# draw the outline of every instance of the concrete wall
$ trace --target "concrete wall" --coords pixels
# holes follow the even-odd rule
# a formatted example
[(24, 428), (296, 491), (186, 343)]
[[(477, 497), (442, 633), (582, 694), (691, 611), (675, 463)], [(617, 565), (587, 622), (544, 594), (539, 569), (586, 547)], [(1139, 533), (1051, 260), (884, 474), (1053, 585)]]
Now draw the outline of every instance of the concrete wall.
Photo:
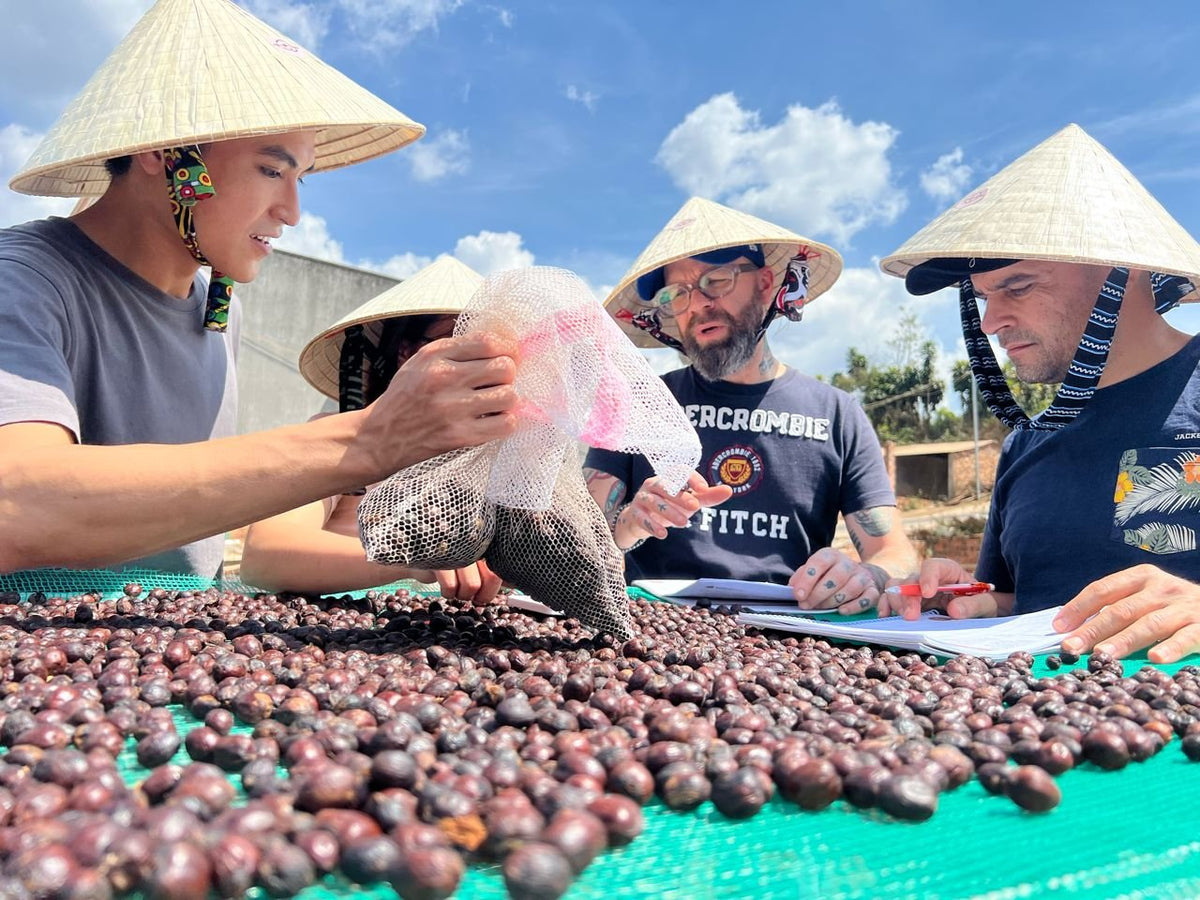
[(301, 350), (313, 337), (358, 306), (397, 283), (396, 278), (277, 250), (264, 260), (257, 280), (234, 288), (242, 303), (243, 319), (239, 365), (239, 433), (246, 433), (303, 422), (321, 409), (327, 401), (300, 376), (297, 363)]

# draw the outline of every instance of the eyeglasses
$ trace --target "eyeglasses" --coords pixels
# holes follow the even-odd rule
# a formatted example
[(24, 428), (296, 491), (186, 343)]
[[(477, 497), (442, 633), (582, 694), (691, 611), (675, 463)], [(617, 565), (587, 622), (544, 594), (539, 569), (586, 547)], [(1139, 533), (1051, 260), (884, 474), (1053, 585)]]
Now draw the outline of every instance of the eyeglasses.
[(739, 273), (756, 270), (760, 267), (750, 263), (716, 266), (703, 273), (695, 284), (681, 283), (674, 283), (663, 286), (647, 304), (658, 309), (665, 315), (674, 316), (686, 311), (690, 304), (692, 292), (698, 290), (710, 300), (716, 300), (729, 294), (736, 288)]

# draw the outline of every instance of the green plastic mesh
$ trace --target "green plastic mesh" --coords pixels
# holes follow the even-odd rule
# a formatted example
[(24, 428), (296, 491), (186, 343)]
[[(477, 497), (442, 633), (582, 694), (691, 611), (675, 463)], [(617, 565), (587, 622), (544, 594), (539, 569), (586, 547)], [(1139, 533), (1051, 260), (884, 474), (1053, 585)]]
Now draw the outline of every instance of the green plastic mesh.
[[(568, 891), (566, 900), (656, 898), (667, 900), (758, 898), (764, 900), (891, 898), (1010, 900), (1039, 897), (1103, 900), (1200, 898), (1200, 832), (1195, 823), (1200, 803), (1200, 765), (1189, 763), (1175, 740), (1153, 759), (1112, 773), (1086, 765), (1060, 776), (1063, 804), (1046, 815), (1025, 814), (1007, 800), (988, 795), (975, 780), (943, 798), (935, 816), (925, 823), (902, 823), (875, 811), (859, 811), (842, 800), (820, 813), (807, 812), (777, 799), (752, 819), (736, 822), (724, 818), (708, 802), (692, 813), (674, 813), (655, 801), (646, 807), (646, 832), (629, 846), (599, 856)], [(507, 896), (498, 866), (470, 867), (456, 897), (500, 900)], [(366, 889), (329, 879), (301, 893), (303, 900), (396, 897), (389, 888)], [(147, 774), (137, 763), (131, 743), (118, 764), (131, 784)], [(184, 708), (173, 708), (180, 735), (199, 724)], [(1125, 662), (1128, 673), (1145, 664), (1144, 657)], [(79, 581), (69, 594), (100, 585)], [(142, 585), (169, 587), (159, 579), (147, 578)], [(1034, 672), (1052, 675), (1042, 659)], [(174, 761), (185, 765), (189, 760), (182, 748)]]

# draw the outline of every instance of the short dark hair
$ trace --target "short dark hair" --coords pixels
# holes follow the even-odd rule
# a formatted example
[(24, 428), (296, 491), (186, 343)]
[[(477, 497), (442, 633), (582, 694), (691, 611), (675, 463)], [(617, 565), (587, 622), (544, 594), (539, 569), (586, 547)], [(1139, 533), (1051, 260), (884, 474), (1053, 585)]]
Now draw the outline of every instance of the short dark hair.
[(123, 156), (111, 158), (105, 161), (104, 166), (110, 178), (115, 179), (124, 175), (130, 171), (132, 164), (132, 155), (125, 155)]

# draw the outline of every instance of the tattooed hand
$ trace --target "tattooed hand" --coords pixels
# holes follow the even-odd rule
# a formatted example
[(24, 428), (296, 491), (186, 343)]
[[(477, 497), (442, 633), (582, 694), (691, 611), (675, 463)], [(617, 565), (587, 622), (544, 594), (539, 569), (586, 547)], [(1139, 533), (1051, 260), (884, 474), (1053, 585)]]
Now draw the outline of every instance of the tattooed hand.
[(650, 537), (664, 538), (671, 527), (686, 527), (691, 516), (702, 507), (717, 505), (732, 496), (732, 489), (725, 485), (709, 486), (699, 473), (691, 473), (687, 487), (677, 495), (670, 495), (655, 476), (646, 480), (629, 503), (622, 507), (615, 521), (614, 538), (619, 548), (626, 549)]
[(820, 609), (837, 608), (844, 615), (863, 613), (877, 606), (888, 577), (887, 573), (877, 566), (854, 561), (845, 554), (832, 548), (824, 548), (813, 554), (804, 565), (793, 574), (789, 582), (800, 609)]

